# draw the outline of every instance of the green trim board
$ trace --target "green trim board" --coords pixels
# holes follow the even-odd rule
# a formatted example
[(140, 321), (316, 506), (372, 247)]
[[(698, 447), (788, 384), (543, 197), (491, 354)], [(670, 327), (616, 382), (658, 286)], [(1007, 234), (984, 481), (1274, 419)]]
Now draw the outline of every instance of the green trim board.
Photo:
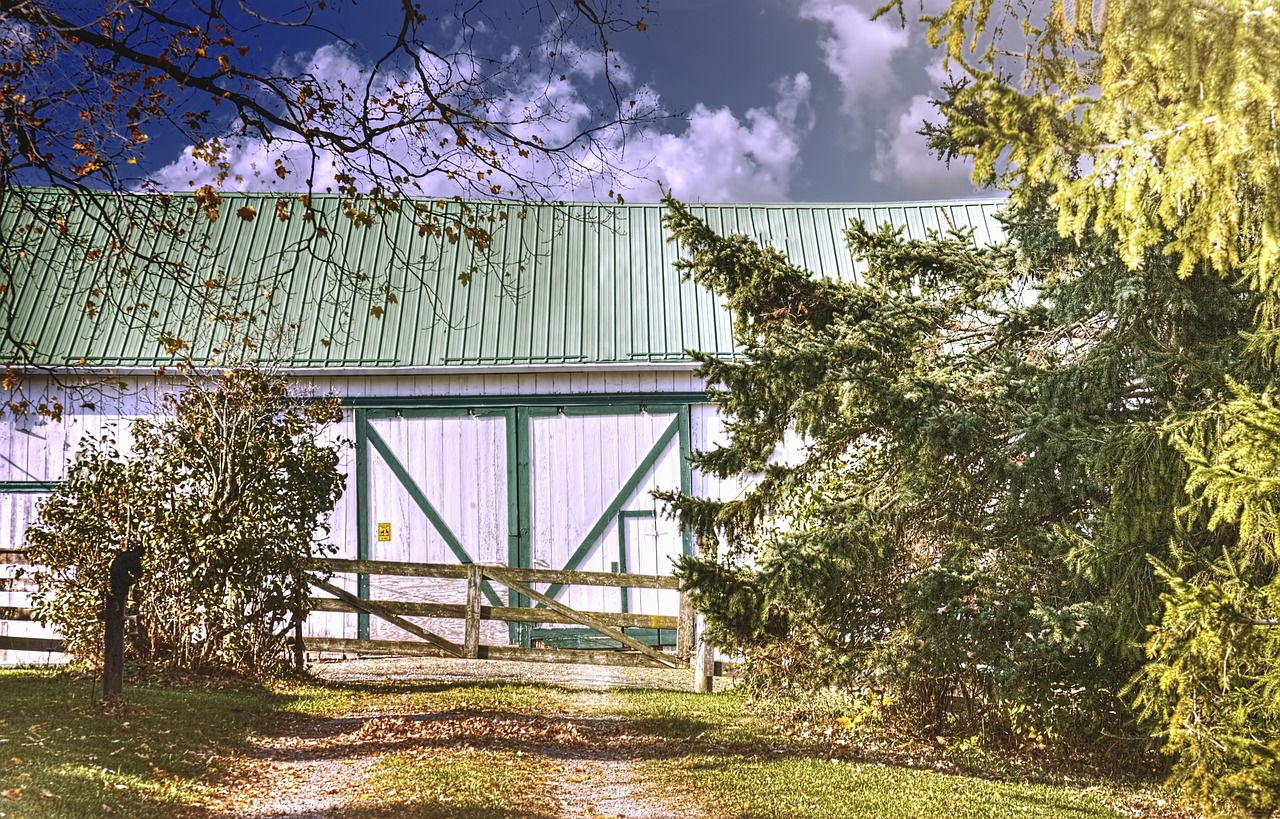
[[(542, 642), (546, 647), (578, 650), (591, 649), (622, 649), (622, 644), (587, 627), (551, 628), (532, 628), (531, 639)], [(624, 634), (652, 647), (676, 647), (677, 630), (644, 628), (625, 628)]]
[[(355, 427), (356, 447), (357, 539), (357, 560), (366, 560), (370, 558), (369, 532), (370, 526), (369, 491), (370, 485), (367, 434), (368, 425), (364, 415), (366, 411), (356, 408), (354, 412), (353, 422)], [(364, 640), (369, 639), (370, 624), (368, 612), (359, 612), (357, 616), (357, 638)], [(370, 591), (369, 576), (365, 574), (357, 574), (357, 597), (368, 600)]]
[(372, 407), (364, 409), (364, 416), (367, 420), (397, 418), (411, 419), (420, 418), (455, 418), (472, 416), (477, 417), (508, 417), (512, 411), (509, 406), (482, 406), (464, 409), (460, 406), (431, 406), (420, 405), (401, 407)]
[[(529, 501), (531, 489), (530, 419), (528, 407), (518, 407), (516, 411), (515, 431), (516, 473), (514, 501), (516, 508), (517, 557), (520, 568), (530, 568), (532, 552), (532, 505)], [(522, 647), (531, 648), (531, 629), (528, 624), (519, 623), (519, 640)], [(510, 604), (514, 607), (529, 607), (532, 603), (526, 595), (511, 591), (512, 598)]]
[(64, 483), (60, 481), (0, 481), (0, 493), (21, 494), (41, 494), (53, 492)]
[[(688, 404), (678, 409), (679, 419), (680, 473), (681, 481), (681, 493), (686, 496), (692, 495), (692, 466), (690, 458), (692, 454), (691, 433), (691, 408)], [(683, 554), (690, 557), (693, 553), (693, 539), (692, 528), (685, 524), (682, 528), (682, 538)]]
[(521, 407), (528, 408), (593, 406), (600, 409), (600, 414), (638, 408), (647, 405), (652, 412), (659, 406), (670, 407), (692, 404), (708, 404), (709, 400), (705, 390), (655, 393), (584, 393), (453, 396), (386, 396), (346, 397), (342, 399), (343, 405), (350, 408), (404, 410), (423, 408), (469, 408), (491, 407), (504, 408)]
[[(501, 410), (505, 416), (505, 436), (506, 444), (505, 459), (507, 471), (506, 489), (508, 512), (507, 518), (508, 536), (508, 567), (528, 568), (528, 556), (521, 551), (523, 541), (520, 534), (520, 510), (519, 497), (513, 489), (518, 483), (518, 451), (521, 438), (519, 434), (518, 412), (514, 407)], [(514, 645), (526, 645), (528, 628), (526, 624), (508, 621), (508, 641)], [(528, 600), (517, 592), (508, 589), (508, 607), (528, 607)]]
[[(657, 517), (652, 510), (623, 510), (618, 513), (618, 529), (619, 559), (617, 563), (619, 573), (626, 574), (630, 571), (627, 562), (627, 533), (626, 520), (653, 519)], [(621, 613), (629, 613), (629, 601), (630, 587), (619, 587)]]

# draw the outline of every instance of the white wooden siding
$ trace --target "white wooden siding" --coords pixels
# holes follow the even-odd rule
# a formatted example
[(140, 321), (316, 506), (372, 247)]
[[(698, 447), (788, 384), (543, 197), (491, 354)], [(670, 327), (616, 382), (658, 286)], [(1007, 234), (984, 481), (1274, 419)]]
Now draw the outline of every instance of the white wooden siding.
[[(530, 421), (532, 560), (534, 566), (560, 568), (673, 417), (670, 413), (553, 416), (534, 414)], [(375, 419), (372, 423), (475, 561), (506, 564), (509, 549), (506, 416), (480, 414), (475, 417)], [(294, 378), (294, 389), (303, 394), (386, 400), (392, 406), (398, 398), (475, 397), (516, 407), (528, 396), (686, 393), (701, 391), (703, 384), (692, 371), (613, 371)], [(113, 432), (123, 448), (128, 446), (132, 420), (155, 413), (160, 394), (187, 386), (185, 379), (130, 376), (111, 380), (111, 388), (88, 401), (105, 379), (87, 378), (70, 386), (80, 400), (68, 402), (64, 419), (57, 423), (36, 417), (0, 419), (0, 481), (60, 481), (84, 436)], [(625, 511), (652, 510), (654, 517), (613, 517), (578, 569), (609, 572), (619, 559), (619, 523), (629, 572), (664, 575), (684, 545), (678, 525), (664, 517), (649, 492), (680, 487), (678, 435), (622, 507)], [(372, 558), (457, 562), (454, 556), (376, 452), (369, 452), (370, 497), (368, 541)], [(325, 436), (349, 444), (340, 451), (340, 467), (347, 475), (346, 488), (332, 515), (330, 538), (341, 558), (356, 558), (358, 541), (354, 413), (349, 408)], [(0, 493), (0, 548), (22, 548), (38, 494)], [(463, 584), (445, 581), (432, 590), (404, 579), (373, 577), (371, 597), (463, 602)], [(573, 586), (559, 597), (572, 606), (605, 611), (620, 611), (623, 591)], [(356, 614), (316, 613), (308, 618), (304, 634), (320, 637), (356, 637)], [(633, 612), (675, 614), (677, 594), (667, 591), (629, 590), (626, 607)], [(712, 407), (695, 406), (691, 412), (694, 448), (712, 446), (721, 430)], [(37, 637), (55, 636), (35, 623), (0, 623), (10, 634)], [(694, 473), (693, 486), (698, 494), (722, 495), (726, 482), (709, 481)], [(508, 640), (505, 623), (486, 623), (483, 641), (502, 644)], [(27, 396), (53, 395), (51, 386), (33, 374), (23, 385)], [(404, 633), (370, 617), (371, 637), (396, 639)], [(460, 623), (421, 621), (460, 641)], [(0, 590), (0, 605), (26, 605), (25, 595)], [(379, 522), (392, 523), (392, 542), (377, 542), (376, 527)], [(345, 573), (332, 581), (354, 594), (356, 577)], [(505, 602), (506, 588), (492, 584)], [(40, 659), (21, 654), (22, 663)], [(0, 664), (15, 660), (1, 655)]]
[[(371, 425), (440, 517), (472, 562), (507, 565), (509, 544), (506, 418), (499, 414), (438, 418), (407, 417), (370, 420)], [(461, 562), (443, 535), (432, 523), (388, 464), (371, 446), (369, 460), (370, 559), (455, 564)], [(415, 602), (466, 603), (465, 580), (373, 576), (370, 583), (370, 598)], [(455, 641), (462, 641), (462, 621), (409, 618)], [(410, 635), (376, 618), (370, 618), (371, 639), (414, 639)], [(491, 621), (483, 623), (482, 643), (507, 643), (506, 623)], [(391, 541), (377, 540), (378, 523), (391, 523)], [(505, 602), (505, 588), (496, 589)]]
[[(562, 415), (531, 417), (531, 563), (536, 568), (562, 569), (633, 473), (676, 416), (672, 414), (645, 413), (641, 414), (588, 416)], [(636, 488), (626, 498), (619, 511), (648, 511), (654, 513), (649, 547), (628, 541), (628, 569), (639, 574), (639, 568), (631, 566), (633, 550), (637, 564), (651, 563), (650, 573), (669, 574), (672, 560), (683, 552), (683, 538), (678, 524), (664, 519), (652, 494), (655, 489), (678, 490), (681, 484), (679, 438), (676, 434)], [(609, 573), (619, 561), (619, 516), (615, 513), (576, 569)], [(565, 589), (559, 599), (574, 608), (599, 611), (620, 611), (620, 595), (616, 589), (576, 586)], [(637, 596), (633, 612), (677, 614), (675, 604), (662, 611), (647, 609), (660, 601)], [(653, 561), (641, 560), (641, 552), (652, 552)]]

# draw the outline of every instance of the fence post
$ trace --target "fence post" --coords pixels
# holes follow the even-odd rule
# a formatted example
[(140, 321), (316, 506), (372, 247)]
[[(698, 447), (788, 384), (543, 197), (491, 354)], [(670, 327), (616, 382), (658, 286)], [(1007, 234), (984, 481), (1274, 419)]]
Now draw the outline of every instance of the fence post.
[(682, 592), (679, 597), (678, 623), (676, 641), (676, 657), (686, 661), (692, 660), (694, 653), (695, 622), (694, 617), (695, 613), (686, 594)]
[(103, 698), (105, 702), (114, 703), (122, 700), (124, 655), (124, 634), (126, 597), (110, 594), (106, 597), (106, 605), (104, 615), (105, 625), (103, 671)]
[(303, 635), (303, 624), (300, 619), (295, 623), (293, 648), (295, 669), (299, 674), (304, 673), (306, 669), (305, 656), (305, 649)]
[(467, 568), (467, 594), (465, 618), (464, 643), (464, 656), (473, 659), (477, 658), (479, 652), (482, 594), (483, 572), (482, 567), (476, 564), (470, 564)]
[(706, 639), (705, 630), (705, 618), (700, 614), (696, 616), (697, 632), (697, 651), (694, 665), (694, 692), (699, 693), (711, 693), (714, 689), (714, 649)]

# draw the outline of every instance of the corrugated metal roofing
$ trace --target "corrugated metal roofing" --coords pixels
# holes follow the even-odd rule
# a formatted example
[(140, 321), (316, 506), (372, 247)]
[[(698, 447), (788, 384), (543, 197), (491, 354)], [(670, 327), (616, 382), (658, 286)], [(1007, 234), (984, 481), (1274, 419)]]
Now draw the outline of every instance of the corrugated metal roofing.
[[(710, 293), (680, 280), (672, 265), (680, 250), (664, 238), (661, 205), (458, 203), (417, 202), (367, 220), (348, 218), (341, 199), (270, 195), (225, 195), (212, 222), (192, 194), (128, 197), (26, 189), (9, 192), (0, 221), (0, 250), (12, 281), (0, 296), (6, 327), (5, 360), (49, 366), (160, 367), (189, 356), (199, 364), (245, 358), (288, 368), (342, 368), (651, 363), (687, 361), (686, 347), (730, 356), (735, 353), (728, 313)], [(911, 238), (955, 226), (973, 229), (979, 243), (999, 242), (998, 201), (966, 201), (871, 205), (702, 205), (693, 209), (722, 234), (743, 233), (783, 250), (796, 265), (837, 278), (852, 277), (857, 268), (844, 246), (843, 230), (852, 219), (902, 227)], [(467, 211), (492, 229), (493, 243), (487, 254), (468, 241), (422, 233), (412, 204), (448, 219)]]

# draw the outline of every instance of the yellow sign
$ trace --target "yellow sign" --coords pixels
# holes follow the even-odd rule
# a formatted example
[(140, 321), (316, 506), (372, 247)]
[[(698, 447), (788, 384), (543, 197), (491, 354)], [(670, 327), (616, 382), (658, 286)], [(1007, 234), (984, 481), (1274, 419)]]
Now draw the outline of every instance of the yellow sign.
[(377, 525), (377, 540), (380, 542), (391, 542), (391, 523), (387, 522), (379, 522)]

